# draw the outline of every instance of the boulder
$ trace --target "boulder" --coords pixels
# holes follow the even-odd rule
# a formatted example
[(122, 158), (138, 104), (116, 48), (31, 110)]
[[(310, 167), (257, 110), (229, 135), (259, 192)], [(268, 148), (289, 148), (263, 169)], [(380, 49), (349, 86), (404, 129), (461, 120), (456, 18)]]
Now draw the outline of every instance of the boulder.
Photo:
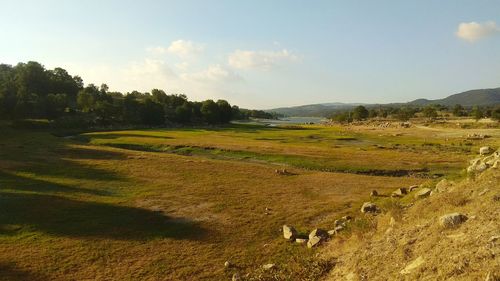
[(285, 239), (292, 241), (296, 238), (297, 234), (297, 232), (292, 226), (284, 225), (283, 226), (283, 235)]
[(411, 192), (416, 189), (420, 187), (417, 185), (413, 185), (409, 187), (409, 192)]
[(415, 198), (418, 199), (424, 198), (430, 196), (432, 190), (428, 188), (424, 188), (420, 190), (415, 194)]
[(378, 196), (378, 192), (376, 190), (372, 190), (370, 194), (371, 197), (375, 197)]
[(378, 207), (373, 203), (369, 202), (365, 202), (362, 206), (361, 208), (361, 212), (364, 213), (374, 213), (378, 211)]
[(445, 228), (453, 228), (458, 226), (462, 223), (466, 221), (467, 221), (468, 217), (466, 215), (459, 213), (450, 213), (452, 214), (447, 214), (440, 217), (439, 220), (441, 226)]
[(407, 189), (405, 188), (399, 188), (395, 190), (391, 195), (393, 197), (403, 197), (406, 193), (407, 195)]
[(454, 184), (454, 182), (450, 181), (446, 180), (448, 179), (444, 179), (442, 180), (436, 184), (435, 189), (435, 191), (439, 193), (443, 192), (447, 192), (451, 191)]
[(479, 150), (479, 154), (482, 155), (490, 154), (492, 152), (490, 147), (488, 146), (483, 146), (485, 147), (481, 147)]

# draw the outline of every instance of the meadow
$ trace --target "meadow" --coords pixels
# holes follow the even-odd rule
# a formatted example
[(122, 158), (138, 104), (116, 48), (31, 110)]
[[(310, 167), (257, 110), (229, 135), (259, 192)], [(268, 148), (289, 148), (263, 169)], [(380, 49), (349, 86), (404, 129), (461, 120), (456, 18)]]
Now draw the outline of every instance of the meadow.
[[(14, 129), (3, 124), (0, 141), (0, 280), (229, 280), (234, 272), (253, 272), (264, 264), (275, 263), (291, 279), (316, 278), (314, 259), (316, 250), (297, 244), (291, 244), (282, 238), (281, 225), (291, 224), (304, 234), (316, 227), (332, 229), (333, 221), (345, 215), (358, 215), (361, 204), (368, 199), (372, 189), (386, 195), (399, 187), (438, 181), (442, 176), (461, 177), (467, 161), (480, 146), (493, 144), (500, 133), (498, 129), (476, 129), (413, 127), (407, 129), (360, 126), (345, 126), (299, 125), (274, 127), (246, 124), (235, 124), (222, 127), (161, 129), (91, 132), (67, 136), (43, 130)], [(493, 137), (469, 141), (466, 134), (488, 134)], [(275, 174), (275, 169), (287, 169), (288, 175)], [(228, 269), (224, 267), (225, 260), (236, 265)]]

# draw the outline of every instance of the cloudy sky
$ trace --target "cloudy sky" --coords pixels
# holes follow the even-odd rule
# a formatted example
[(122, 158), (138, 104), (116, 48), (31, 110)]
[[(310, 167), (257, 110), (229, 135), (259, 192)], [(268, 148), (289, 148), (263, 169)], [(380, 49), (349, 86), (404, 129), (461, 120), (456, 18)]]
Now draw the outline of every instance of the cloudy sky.
[(171, 1), (85, 0), (52, 0), (14, 1), (0, 0), (0, 63), (14, 64), (31, 60), (39, 61), (49, 68), (60, 66), (82, 77), (86, 83), (107, 83), (111, 90), (128, 91), (136, 89), (142, 91), (160, 88), (170, 93), (184, 93), (192, 100), (225, 98), (231, 103), (250, 108), (262, 108), (328, 102), (398, 102), (421, 98), (440, 98), (466, 89), (500, 87), (500, 1), (462, 1), (458, 0), (420, 1), (304, 1), (253, 0), (249, 1), (185, 0)]

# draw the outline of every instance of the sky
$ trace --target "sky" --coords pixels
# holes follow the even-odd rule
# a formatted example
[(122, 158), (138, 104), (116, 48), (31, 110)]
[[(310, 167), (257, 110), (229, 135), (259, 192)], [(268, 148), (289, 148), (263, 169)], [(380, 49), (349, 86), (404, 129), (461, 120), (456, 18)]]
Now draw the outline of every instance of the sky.
[(246, 108), (266, 109), (276, 107), (331, 102), (381, 103), (410, 101), (419, 98), (436, 99), (470, 89), (500, 87), (500, 1), (463, 0), (417, 1), (381, 0), (377, 1), (293, 0), (254, 0), (250, 1), (220, 0), (137, 1), (93, 0), (80, 1), (72, 0), (0, 0), (0, 63), (15, 64), (19, 62), (38, 61), (47, 68), (64, 67), (70, 74), (82, 76), (84, 83), (107, 84), (111, 90), (126, 92), (134, 90), (145, 91), (158, 88), (173, 94), (186, 94), (190, 100), (223, 99)]

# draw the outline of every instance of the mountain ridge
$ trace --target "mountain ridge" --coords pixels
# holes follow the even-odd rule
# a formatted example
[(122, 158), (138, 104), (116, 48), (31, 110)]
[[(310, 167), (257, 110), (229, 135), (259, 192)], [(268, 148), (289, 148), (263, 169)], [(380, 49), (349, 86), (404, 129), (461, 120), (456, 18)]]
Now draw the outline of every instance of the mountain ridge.
[(499, 88), (477, 89), (467, 91), (454, 94), (441, 99), (434, 99), (434, 100), (422, 98), (404, 103), (369, 104), (365, 103), (348, 103), (336, 102), (311, 104), (287, 107), (282, 107), (265, 110), (267, 112), (274, 112), (288, 116), (317, 117), (323, 117), (336, 111), (348, 109), (359, 105), (363, 105), (367, 107), (380, 106), (399, 106), (403, 105), (414, 106), (424, 106), (432, 104), (439, 104), (447, 106), (452, 106), (459, 104), (466, 107), (479, 106), (487, 106), (500, 104), (500, 86)]

